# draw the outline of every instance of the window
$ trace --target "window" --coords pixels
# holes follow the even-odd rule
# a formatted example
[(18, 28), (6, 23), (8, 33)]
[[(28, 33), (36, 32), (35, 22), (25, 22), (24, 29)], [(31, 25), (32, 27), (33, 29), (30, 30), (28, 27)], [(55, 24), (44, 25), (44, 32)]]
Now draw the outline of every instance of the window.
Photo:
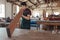
[(0, 18), (5, 18), (5, 5), (4, 4), (0, 4)]
[(35, 17), (39, 16), (39, 12), (37, 11), (33, 11), (33, 16)]
[(60, 13), (58, 12), (54, 12), (55, 15), (59, 15)]
[(46, 12), (46, 17), (48, 17), (48, 12)]
[(17, 9), (16, 13), (20, 12), (19, 11), (19, 6), (16, 6), (16, 11)]
[(38, 16), (39, 17), (40, 16), (39, 11), (40, 10), (35, 9), (37, 10), (33, 10), (32, 15), (32, 16), (37, 17)]

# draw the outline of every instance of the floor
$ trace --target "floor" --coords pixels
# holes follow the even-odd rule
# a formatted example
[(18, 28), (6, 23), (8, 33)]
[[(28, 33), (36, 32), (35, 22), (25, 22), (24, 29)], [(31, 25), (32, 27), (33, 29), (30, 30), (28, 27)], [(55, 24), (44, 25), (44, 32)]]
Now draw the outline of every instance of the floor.
[(32, 30), (20, 29), (16, 28), (12, 36), (12, 38), (9, 38), (7, 37), (6, 28), (0, 28), (0, 40), (60, 40), (60, 34), (52, 34), (51, 32), (47, 31), (42, 31)]

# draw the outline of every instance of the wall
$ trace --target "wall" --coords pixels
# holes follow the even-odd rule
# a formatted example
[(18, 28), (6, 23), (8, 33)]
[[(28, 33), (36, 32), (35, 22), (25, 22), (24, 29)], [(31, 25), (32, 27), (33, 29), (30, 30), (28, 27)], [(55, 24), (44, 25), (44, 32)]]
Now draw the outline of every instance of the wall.
[[(4, 4), (5, 6), (5, 0), (0, 0), (0, 4)], [(1, 20), (1, 16), (0, 18)]]
[(5, 1), (7, 0), (0, 0), (0, 4), (4, 4), (5, 6), (5, 17), (7, 18), (8, 17), (12, 18), (12, 4)]
[(13, 5), (13, 13), (16, 13), (16, 5)]
[(12, 4), (7, 2), (6, 3), (5, 5), (7, 6), (5, 6), (6, 10), (5, 8), (6, 12), (5, 10), (6, 16), (5, 14), (6, 18), (8, 17), (12, 18), (12, 12), (13, 14), (12, 9)]
[(3, 3), (1, 4), (5, 4), (5, 0), (0, 0), (0, 4)]

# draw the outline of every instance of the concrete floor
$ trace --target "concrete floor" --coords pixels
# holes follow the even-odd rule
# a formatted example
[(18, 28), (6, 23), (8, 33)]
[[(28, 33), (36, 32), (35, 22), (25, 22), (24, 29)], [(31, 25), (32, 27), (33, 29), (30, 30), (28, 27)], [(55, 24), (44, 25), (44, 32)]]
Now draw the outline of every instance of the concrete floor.
[[(14, 37), (25, 34), (29, 32), (29, 30), (21, 29), (16, 28), (12, 36), (13, 37)], [(7, 35), (6, 28), (0, 28), (0, 40), (9, 40), (8, 36)]]
[(45, 32), (34, 30), (30, 30), (20, 29), (16, 28), (13, 34), (11, 39), (7, 37), (7, 35), (6, 28), (0, 28), (0, 40), (60, 40), (60, 34), (52, 34), (52, 33), (48, 31), (43, 31)]

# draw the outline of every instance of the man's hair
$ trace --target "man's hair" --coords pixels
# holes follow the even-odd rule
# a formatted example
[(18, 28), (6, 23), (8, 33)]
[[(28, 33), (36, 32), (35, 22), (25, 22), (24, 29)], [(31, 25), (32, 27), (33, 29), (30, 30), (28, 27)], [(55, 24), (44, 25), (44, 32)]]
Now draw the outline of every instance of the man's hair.
[(27, 6), (26, 2), (21, 2), (21, 5), (26, 6)]

